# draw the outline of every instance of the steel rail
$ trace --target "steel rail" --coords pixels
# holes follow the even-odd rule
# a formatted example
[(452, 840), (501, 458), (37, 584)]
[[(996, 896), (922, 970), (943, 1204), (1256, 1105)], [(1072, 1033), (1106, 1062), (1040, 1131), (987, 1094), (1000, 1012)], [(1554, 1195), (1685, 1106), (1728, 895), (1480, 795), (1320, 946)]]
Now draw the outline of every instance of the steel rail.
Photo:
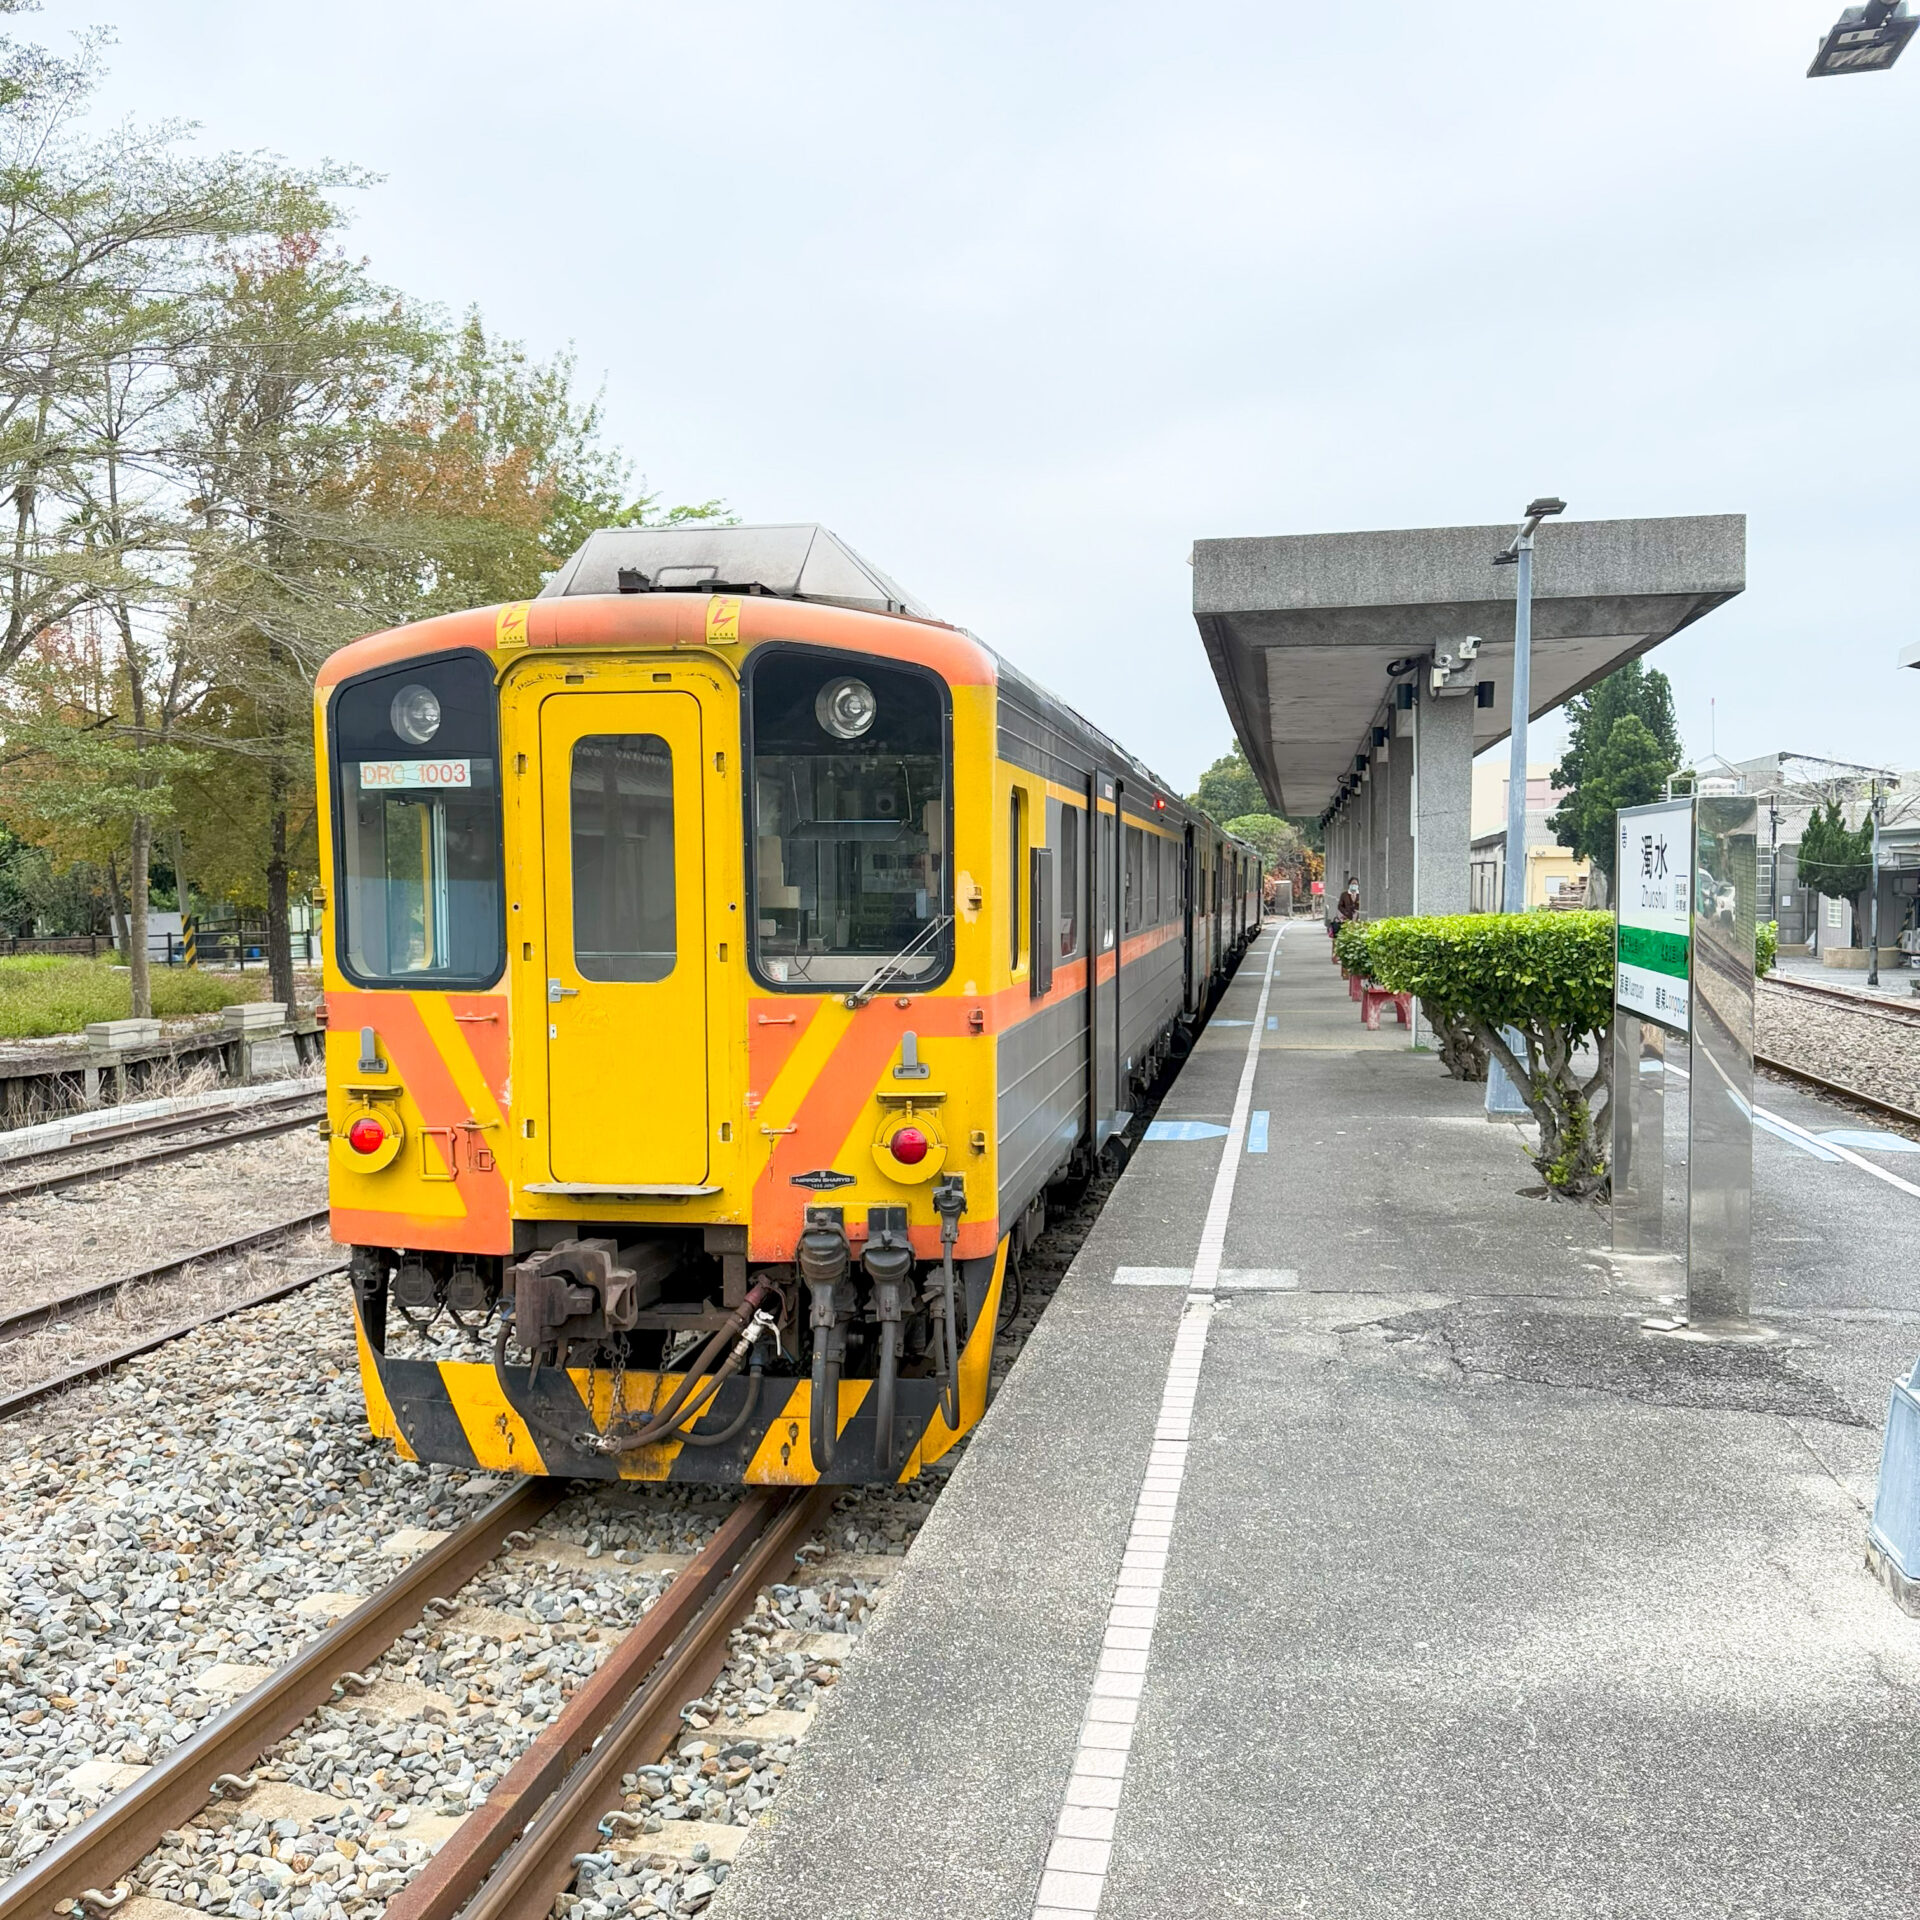
[(223, 1775), (242, 1772), (332, 1695), (335, 1681), (383, 1654), (431, 1600), (451, 1597), (500, 1552), (508, 1535), (535, 1523), (566, 1495), (567, 1482), (531, 1477), (520, 1482), (406, 1569), (211, 1724), (204, 1727), (0, 1887), (0, 1920), (48, 1920), (58, 1905), (124, 1880), (161, 1838), (206, 1807)]
[(575, 1855), (601, 1844), (600, 1821), (622, 1802), (621, 1780), (626, 1773), (657, 1758), (679, 1726), (682, 1703), (703, 1693), (726, 1662), (731, 1634), (765, 1581), (790, 1568), (793, 1555), (836, 1491), (816, 1487), (789, 1496), (649, 1677), (604, 1725), (599, 1739), (578, 1761), (463, 1909), (464, 1920), (547, 1920), (555, 1900), (575, 1876)]
[[(279, 1135), (311, 1124), (325, 1109), (316, 1105), (306, 1112), (220, 1133), (209, 1134), (206, 1138), (175, 1145), (158, 1147), (91, 1166), (44, 1174), (31, 1179), (0, 1187), (0, 1204), (45, 1194), (219, 1148), (228, 1144)], [(216, 1118), (226, 1120), (233, 1116), (223, 1113)]]
[(70, 1313), (112, 1298), (125, 1289), (173, 1278), (195, 1265), (245, 1251), (327, 1221), (330, 1209), (323, 1208), (270, 1225), (137, 1272), (82, 1288), (0, 1317), (0, 1342), (14, 1339), (56, 1323)]
[(1920, 1025), (1920, 1006), (1910, 1006), (1897, 1002), (1797, 978), (1771, 973), (1761, 978), (1760, 985), (1781, 987), (1789, 992), (1807, 995), (1906, 1026)]
[(334, 1275), (347, 1271), (347, 1262), (336, 1262), (142, 1338), (100, 1357), (82, 1363), (54, 1377), (0, 1397), (0, 1421), (66, 1389), (104, 1375), (123, 1364), (221, 1320), (276, 1301)]
[[(269, 1111), (296, 1101), (309, 1101), (324, 1098), (324, 1089), (316, 1085), (304, 1083), (296, 1090), (277, 1095), (201, 1108), (191, 1113), (156, 1116), (144, 1120), (109, 1122), (88, 1129), (84, 1135), (53, 1145), (10, 1153), (0, 1152), (0, 1167), (97, 1150), (120, 1140), (155, 1136)], [(5, 1146), (6, 1133), (0, 1131), (0, 1148)]]
[[(387, 1903), (386, 1920), (453, 1920), (521, 1837), (523, 1831), (644, 1686), (677, 1716), (680, 1701), (703, 1690), (724, 1660), (728, 1636), (782, 1551), (791, 1552), (824, 1503), (816, 1490), (799, 1493), (756, 1488), (747, 1492), (726, 1522), (583, 1686), (413, 1880)], [(514, 1885), (532, 1887), (557, 1866), (570, 1876), (572, 1853), (548, 1847), (540, 1855), (544, 1868), (516, 1867)], [(699, 1679), (699, 1663), (680, 1658), (680, 1644), (697, 1625), (702, 1644), (717, 1644), (718, 1655)], [(593, 1826), (619, 1798), (616, 1773), (614, 1798), (592, 1811)], [(662, 1661), (672, 1661), (675, 1678), (668, 1682)], [(554, 1895), (548, 1893), (539, 1910), (544, 1915)]]
[(1817, 1090), (1861, 1105), (1920, 1129), (1920, 1112), (1916, 1112), (1850, 1086), (1830, 1080), (1806, 1069), (1757, 1052), (1753, 1056), (1755, 1065), (1812, 1087)]

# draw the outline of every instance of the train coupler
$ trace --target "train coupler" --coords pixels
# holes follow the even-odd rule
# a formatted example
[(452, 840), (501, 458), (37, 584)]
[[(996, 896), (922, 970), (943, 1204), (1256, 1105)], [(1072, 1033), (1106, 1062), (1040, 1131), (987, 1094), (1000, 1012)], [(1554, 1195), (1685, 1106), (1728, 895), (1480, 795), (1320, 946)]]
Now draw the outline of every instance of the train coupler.
[(852, 1316), (851, 1255), (844, 1227), (843, 1210), (837, 1207), (809, 1207), (797, 1252), (799, 1271), (809, 1290), (812, 1343), (810, 1442), (815, 1468), (823, 1473), (831, 1466), (837, 1440), (839, 1384), (845, 1357), (847, 1325)]

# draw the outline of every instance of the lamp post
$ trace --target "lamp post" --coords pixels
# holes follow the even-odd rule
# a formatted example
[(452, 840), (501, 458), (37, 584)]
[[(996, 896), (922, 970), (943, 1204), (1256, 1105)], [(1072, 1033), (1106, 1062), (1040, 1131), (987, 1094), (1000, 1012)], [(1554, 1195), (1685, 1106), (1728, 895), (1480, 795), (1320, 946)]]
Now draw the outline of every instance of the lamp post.
[(1831, 77), (1844, 74), (1884, 71), (1894, 64), (1920, 24), (1920, 19), (1909, 15), (1904, 0), (1865, 0), (1865, 4), (1846, 6), (1835, 24), (1822, 39), (1806, 77)]
[[(1526, 910), (1527, 850), (1526, 846), (1528, 738), (1530, 697), (1532, 570), (1535, 531), (1543, 519), (1565, 512), (1565, 501), (1543, 496), (1529, 503), (1523, 522), (1508, 547), (1494, 557), (1494, 566), (1516, 566), (1515, 636), (1510, 714), (1509, 778), (1502, 911), (1516, 913)], [(1518, 1115), (1528, 1110), (1499, 1061), (1490, 1061), (1485, 1111), (1490, 1115)]]

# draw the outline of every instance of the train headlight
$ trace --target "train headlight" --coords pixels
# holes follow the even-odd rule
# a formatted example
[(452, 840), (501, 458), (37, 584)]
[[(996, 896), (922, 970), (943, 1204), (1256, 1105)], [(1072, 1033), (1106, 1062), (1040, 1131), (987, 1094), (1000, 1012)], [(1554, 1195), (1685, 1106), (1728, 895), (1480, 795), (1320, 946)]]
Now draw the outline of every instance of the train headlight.
[(877, 700), (870, 686), (858, 678), (842, 677), (824, 685), (815, 698), (816, 717), (823, 730), (835, 738), (850, 741), (863, 736), (872, 726), (877, 714)]
[(948, 1155), (945, 1138), (932, 1108), (893, 1104), (882, 1115), (872, 1139), (873, 1162), (885, 1178), (904, 1186), (920, 1186), (937, 1177)]
[(412, 745), (423, 746), (430, 742), (439, 729), (442, 716), (441, 702), (430, 688), (420, 683), (412, 683), (401, 688), (392, 701), (389, 712), (391, 728), (399, 738)]
[(377, 1104), (363, 1097), (355, 1099), (341, 1118), (333, 1137), (337, 1145), (334, 1171), (340, 1175), (376, 1175), (394, 1163), (404, 1144), (407, 1131), (395, 1104), (384, 1100)]

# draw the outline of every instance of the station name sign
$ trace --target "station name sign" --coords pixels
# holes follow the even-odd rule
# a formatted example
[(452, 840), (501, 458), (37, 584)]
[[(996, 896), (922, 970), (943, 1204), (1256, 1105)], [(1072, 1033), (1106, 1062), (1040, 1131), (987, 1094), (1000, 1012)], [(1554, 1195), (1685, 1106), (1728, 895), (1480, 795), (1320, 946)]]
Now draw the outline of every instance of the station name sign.
[(395, 760), (363, 761), (359, 763), (360, 791), (414, 789), (460, 789), (472, 786), (471, 761), (467, 759)]
[(1689, 1032), (1694, 853), (1694, 806), (1691, 799), (1623, 811), (1617, 816), (1616, 883), (1616, 1007), (1683, 1034)]

